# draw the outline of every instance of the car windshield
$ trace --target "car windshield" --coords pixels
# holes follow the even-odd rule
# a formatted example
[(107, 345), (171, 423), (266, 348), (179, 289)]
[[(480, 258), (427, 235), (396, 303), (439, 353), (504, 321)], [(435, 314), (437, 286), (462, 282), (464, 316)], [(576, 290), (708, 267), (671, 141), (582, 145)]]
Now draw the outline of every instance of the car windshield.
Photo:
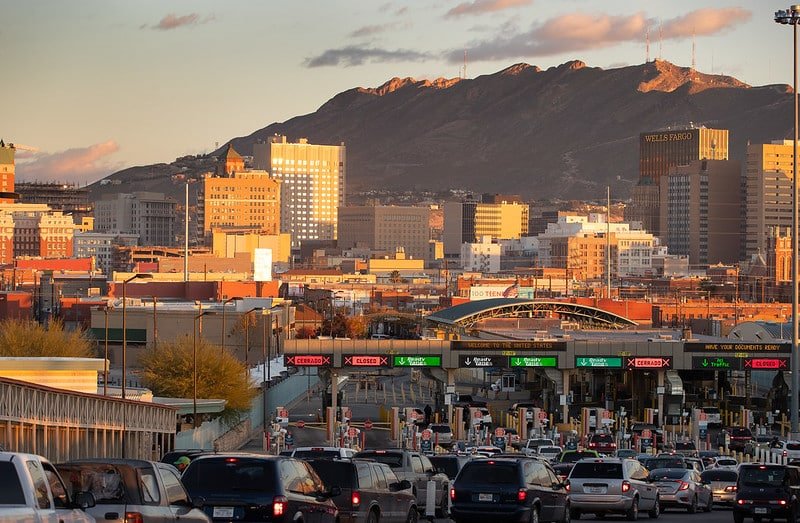
[(732, 437), (752, 437), (751, 431), (747, 428), (740, 427), (738, 428), (732, 428), (728, 431)]
[(720, 414), (720, 412), (719, 408), (713, 407), (702, 407), (702, 412), (706, 414)]
[(760, 467), (745, 467), (740, 470), (739, 477), (740, 483), (747, 486), (759, 486), (778, 487), (782, 484), (785, 472), (785, 469), (776, 467)]
[(681, 458), (668, 458), (653, 458), (645, 460), (643, 464), (647, 469), (652, 470), (663, 468), (686, 468), (686, 461)]
[(559, 447), (557, 447), (543, 446), (538, 448), (538, 452), (541, 454), (556, 454), (560, 453), (562, 449)]
[(354, 465), (349, 462), (319, 459), (308, 461), (323, 481), (326, 486), (338, 486), (341, 488), (353, 488), (354, 484)]
[(688, 474), (687, 469), (677, 469), (667, 468), (665, 469), (655, 469), (650, 472), (650, 477), (657, 481), (660, 480), (670, 480), (681, 479)]
[(432, 432), (437, 433), (451, 433), (452, 431), (449, 425), (430, 425), (429, 428)]
[(739, 465), (737, 461), (733, 459), (717, 459), (715, 464), (722, 466), (734, 466)]
[(736, 482), (738, 475), (735, 471), (725, 470), (709, 470), (705, 471), (701, 474), (701, 478), (703, 481), (732, 482)]
[(296, 450), (293, 455), (293, 457), (301, 459), (330, 458), (340, 457), (340, 452), (337, 450), (323, 450), (321, 449), (317, 450), (311, 449), (306, 450)]
[(188, 466), (181, 479), (184, 484), (193, 496), (203, 494), (207, 496), (232, 491), (245, 491), (274, 492), (276, 488), (275, 481), (275, 462), (266, 460), (242, 458), (216, 458), (197, 459)]
[(580, 462), (575, 464), (569, 478), (594, 478), (617, 479), (622, 479), (622, 463), (592, 462)]
[(585, 458), (589, 458), (598, 457), (597, 453), (593, 452), (581, 451), (569, 451), (567, 452), (563, 452), (560, 456), (559, 461), (564, 462), (573, 462), (573, 463)]
[(82, 490), (90, 492), (94, 495), (97, 504), (118, 504), (126, 500), (126, 490), (122, 470), (114, 465), (102, 463), (82, 463), (74, 464), (57, 465), (57, 469), (64, 479), (70, 494), (73, 495)]
[(429, 459), (436, 468), (446, 474), (450, 479), (454, 479), (458, 473), (459, 469), (458, 462), (458, 458), (454, 457), (436, 456), (431, 456)]
[(458, 483), (479, 484), (519, 484), (517, 468), (517, 463), (511, 462), (476, 461), (471, 463), (466, 464), (458, 478)]
[(800, 450), (800, 443), (787, 443), (786, 445), (786, 449), (789, 450)]
[(695, 446), (693, 442), (676, 442), (675, 445), (675, 449), (678, 450), (691, 450), (695, 449)]
[(359, 453), (357, 457), (362, 458), (370, 459), (387, 465), (391, 468), (402, 468), (402, 454), (398, 453), (388, 453), (376, 451), (367, 451)]
[(591, 441), (597, 443), (610, 443), (614, 442), (614, 439), (609, 435), (601, 434), (593, 436), (591, 440)]

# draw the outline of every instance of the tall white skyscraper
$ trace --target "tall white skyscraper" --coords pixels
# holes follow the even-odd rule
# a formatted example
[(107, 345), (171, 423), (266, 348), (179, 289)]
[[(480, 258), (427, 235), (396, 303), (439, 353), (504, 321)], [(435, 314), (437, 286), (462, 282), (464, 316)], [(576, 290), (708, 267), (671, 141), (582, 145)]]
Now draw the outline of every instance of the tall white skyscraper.
[(254, 144), (254, 168), (268, 170), (273, 178), (281, 181), (281, 232), (292, 234), (292, 248), (298, 248), (303, 240), (337, 240), (338, 207), (345, 205), (346, 149), (344, 145), (321, 145), (309, 144), (306, 138), (299, 139), (297, 143), (288, 143), (286, 137), (275, 135), (267, 142)]

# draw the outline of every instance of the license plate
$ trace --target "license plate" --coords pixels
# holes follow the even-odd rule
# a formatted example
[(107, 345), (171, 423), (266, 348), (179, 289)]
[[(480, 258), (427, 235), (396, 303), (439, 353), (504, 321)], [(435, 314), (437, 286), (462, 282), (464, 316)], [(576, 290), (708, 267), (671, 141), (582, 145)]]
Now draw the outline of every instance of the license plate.
[(213, 518), (232, 518), (234, 515), (234, 507), (214, 507), (213, 512)]
[(482, 493), (478, 495), (478, 501), (485, 502), (489, 502), (493, 501), (493, 495), (491, 494), (486, 494)]
[(768, 508), (758, 507), (757, 506), (754, 510), (754, 513), (757, 514), (767, 514), (768, 512)]
[(606, 488), (600, 487), (585, 487), (585, 492), (591, 494), (600, 494), (605, 493)]

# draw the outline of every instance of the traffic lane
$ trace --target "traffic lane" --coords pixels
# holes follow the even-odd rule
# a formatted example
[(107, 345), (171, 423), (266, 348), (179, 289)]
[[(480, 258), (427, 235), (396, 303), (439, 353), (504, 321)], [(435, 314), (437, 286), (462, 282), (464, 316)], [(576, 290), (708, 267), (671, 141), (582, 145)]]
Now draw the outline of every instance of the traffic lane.
[[(709, 513), (705, 513), (699, 512), (695, 514), (688, 514), (685, 509), (668, 509), (659, 516), (658, 520), (652, 520), (645, 514), (640, 514), (639, 521), (656, 521), (662, 523), (730, 523), (732, 518), (732, 513), (730, 508), (722, 505), (715, 505), (713, 511)], [(584, 521), (601, 521), (627, 521), (624, 515), (607, 515), (601, 518), (597, 518), (592, 514), (585, 514), (580, 519)], [(435, 519), (434, 523), (452, 523), (452, 519)], [(422, 522), (425, 518), (420, 518)]]

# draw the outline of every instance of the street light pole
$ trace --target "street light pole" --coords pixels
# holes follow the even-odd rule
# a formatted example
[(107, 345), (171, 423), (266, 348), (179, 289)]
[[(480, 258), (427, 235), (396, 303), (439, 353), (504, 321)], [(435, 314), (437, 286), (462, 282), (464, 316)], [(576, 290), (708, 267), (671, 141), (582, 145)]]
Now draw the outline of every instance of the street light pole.
[(135, 279), (153, 278), (151, 274), (141, 273), (137, 273), (122, 282), (122, 378), (121, 393), (122, 399), (126, 399), (126, 383), (127, 361), (127, 338), (126, 307), (126, 297), (127, 299), (126, 288), (127, 284)]
[(792, 342), (791, 365), (792, 382), (791, 387), (790, 415), (791, 425), (790, 429), (792, 439), (796, 439), (800, 432), (798, 419), (800, 404), (800, 353), (800, 332), (798, 326), (798, 256), (800, 252), (798, 240), (798, 182), (797, 150), (798, 146), (798, 63), (797, 40), (797, 26), (800, 21), (800, 5), (793, 5), (787, 10), (780, 10), (775, 13), (774, 19), (776, 23), (793, 25), (793, 91), (794, 113), (793, 166), (792, 193)]
[(226, 305), (231, 302), (236, 300), (243, 299), (237, 296), (238, 297), (232, 297), (228, 299), (223, 301), (222, 306), (222, 322), (221, 345), (221, 350), (224, 354), (225, 349), (226, 333)]
[(103, 395), (107, 397), (107, 390), (109, 370), (108, 353), (108, 334), (109, 330), (108, 317), (108, 308), (107, 306), (103, 308), (104, 316), (105, 333), (104, 348), (104, 368), (103, 391)]
[[(209, 311), (205, 311), (198, 314), (194, 317), (194, 331), (195, 335), (193, 338), (193, 421), (193, 429), (198, 427), (197, 419), (198, 421), (197, 410), (197, 390), (198, 380), (197, 357), (197, 339), (202, 337), (202, 317), (209, 313)], [(199, 321), (199, 330), (198, 327), (198, 319)]]
[(157, 349), (157, 338), (158, 334), (157, 327), (157, 297), (153, 295), (153, 350)]

